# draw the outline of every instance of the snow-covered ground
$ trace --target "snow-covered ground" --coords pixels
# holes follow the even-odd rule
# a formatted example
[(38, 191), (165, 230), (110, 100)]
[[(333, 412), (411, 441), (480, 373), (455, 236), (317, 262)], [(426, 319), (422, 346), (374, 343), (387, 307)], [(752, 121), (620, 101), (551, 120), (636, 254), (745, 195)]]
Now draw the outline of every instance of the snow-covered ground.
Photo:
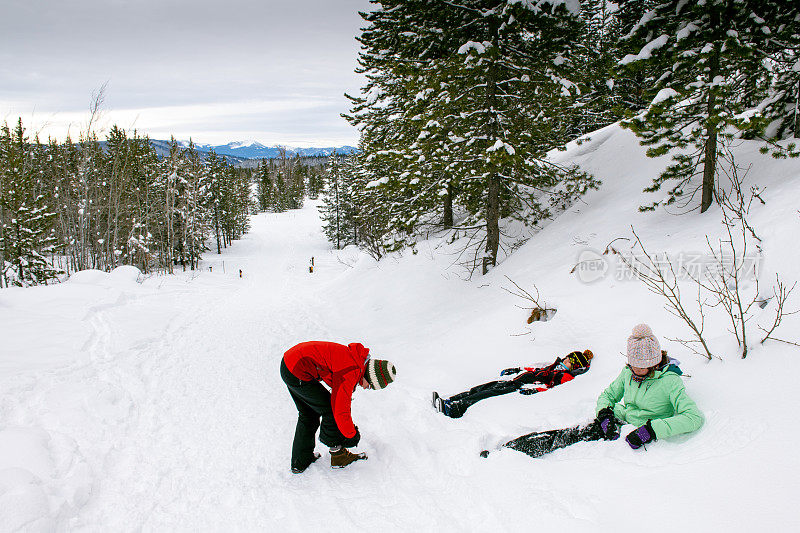
[[(640, 191), (666, 162), (647, 160), (632, 135), (613, 125), (559, 156), (594, 173), (605, 184), (544, 229), (489, 275), (462, 282), (452, 257), (432, 241), (378, 263), (354, 249), (331, 251), (322, 234), (314, 202), (299, 211), (254, 216), (252, 231), (220, 256), (209, 254), (201, 272), (143, 278), (131, 267), (106, 273), (81, 272), (59, 286), (0, 290), (0, 531), (256, 530), (583, 531), (788, 531), (800, 528), (794, 501), (800, 492), (800, 460), (795, 452), (798, 436), (797, 347), (774, 343), (754, 348), (746, 361), (739, 360), (722, 316), (709, 316), (707, 330), (717, 359), (709, 363), (664, 337), (688, 336), (681, 324), (636, 281), (618, 279), (613, 258), (604, 278), (585, 284), (571, 270), (583, 253), (601, 252), (612, 239), (630, 236), (631, 223), (652, 250), (690, 253), (703, 251), (705, 234), (721, 231), (718, 214), (637, 213), (637, 206), (652, 200)], [(591, 420), (597, 395), (621, 371), (626, 337), (637, 322), (648, 322), (672, 356), (682, 360), (688, 390), (706, 416), (706, 425), (696, 434), (661, 441), (634, 452), (623, 441), (578, 444), (537, 460), (507, 449), (482, 460), (477, 452), (529, 431), (579, 424)], [(398, 368), (398, 381), (385, 391), (356, 391), (353, 410), (369, 460), (338, 471), (327, 468), (327, 454), (301, 476), (289, 473), (289, 457), (296, 412), (277, 371), (282, 353), (297, 342), (314, 339), (364, 343), (376, 357), (392, 360)], [(800, 163), (759, 156), (756, 143), (736, 148), (740, 163), (754, 163), (748, 179), (767, 188), (751, 219), (764, 238), (764, 283), (777, 271), (788, 279), (800, 278), (798, 247)], [(538, 396), (508, 395), (479, 403), (455, 421), (434, 412), (428, 403), (432, 389), (446, 396), (495, 378), (500, 368), (551, 361), (560, 354), (589, 347), (597, 354), (589, 373)], [(520, 301), (501, 288), (513, 288), (506, 275), (528, 290), (535, 284), (546, 301), (559, 309), (553, 320), (527, 326)], [(787, 318), (781, 337), (799, 340), (800, 314)], [(315, 273), (307, 272), (310, 257), (315, 256)]]

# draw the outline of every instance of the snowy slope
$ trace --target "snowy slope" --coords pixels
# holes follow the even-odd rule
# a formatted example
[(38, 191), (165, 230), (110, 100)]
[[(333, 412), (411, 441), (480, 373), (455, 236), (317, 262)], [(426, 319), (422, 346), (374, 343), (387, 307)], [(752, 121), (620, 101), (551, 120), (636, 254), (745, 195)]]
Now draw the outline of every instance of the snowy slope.
[[(584, 284), (570, 271), (584, 249), (601, 251), (614, 237), (629, 236), (631, 223), (654, 250), (702, 251), (705, 233), (721, 230), (715, 213), (680, 216), (635, 211), (649, 197), (640, 191), (665, 162), (646, 159), (631, 134), (613, 125), (557, 157), (579, 163), (605, 183), (539, 233), (488, 276), (462, 281), (451, 257), (433, 241), (377, 263), (353, 249), (335, 252), (325, 242), (313, 202), (300, 211), (255, 216), (252, 232), (220, 256), (209, 255), (202, 272), (144, 278), (128, 267), (110, 273), (82, 272), (60, 286), (0, 291), (0, 530), (291, 530), (549, 531), (794, 530), (800, 526), (793, 502), (800, 489), (800, 463), (793, 449), (800, 431), (793, 427), (800, 404), (792, 373), (798, 348), (776, 344), (754, 349), (748, 360), (740, 361), (720, 319), (711, 324), (713, 349), (722, 359), (708, 363), (663, 337), (686, 336), (679, 323), (635, 281), (616, 279), (613, 263), (604, 279)], [(482, 459), (476, 453), (525, 432), (588, 422), (598, 395), (622, 368), (625, 341), (632, 325), (648, 321), (670, 354), (682, 360), (688, 391), (706, 415), (706, 424), (697, 434), (661, 441), (635, 453), (623, 441), (583, 443), (536, 460), (507, 450)], [(289, 473), (289, 454), (296, 413), (278, 373), (279, 357), (293, 344), (310, 338), (363, 343), (398, 367), (398, 381), (385, 391), (356, 391), (353, 412), (369, 460), (335, 472), (320, 461), (299, 477)], [(736, 148), (741, 162), (753, 161), (752, 180), (767, 188), (752, 220), (764, 235), (765, 270), (797, 278), (800, 254), (794, 244), (800, 221), (795, 202), (800, 185), (800, 164), (759, 156), (755, 143)], [(590, 347), (597, 355), (590, 372), (547, 393), (526, 397), (514, 394), (478, 403), (462, 419), (452, 420), (435, 413), (428, 404), (431, 389), (447, 395), (495, 378), (500, 368), (548, 361), (573, 349)], [(545, 300), (559, 309), (553, 320), (528, 326), (505, 276), (529, 289), (535, 282)], [(799, 338), (800, 323), (797, 314), (787, 320), (783, 337)], [(315, 274), (307, 272), (310, 257), (315, 256)]]

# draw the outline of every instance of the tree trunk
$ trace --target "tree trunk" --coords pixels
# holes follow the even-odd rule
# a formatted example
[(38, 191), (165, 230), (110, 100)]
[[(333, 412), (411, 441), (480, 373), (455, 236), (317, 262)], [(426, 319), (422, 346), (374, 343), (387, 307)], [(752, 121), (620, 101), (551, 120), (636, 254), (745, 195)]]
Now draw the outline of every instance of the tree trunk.
[(454, 223), (453, 216), (453, 187), (452, 183), (448, 183), (447, 189), (447, 193), (444, 197), (443, 215), (442, 222), (443, 226), (448, 227), (452, 227)]
[[(715, 116), (716, 95), (712, 86), (708, 91), (707, 110), (707, 139), (705, 147), (701, 207), (701, 213), (707, 211), (711, 205), (714, 193), (717, 155), (717, 124), (714, 118)], [(719, 64), (724, 28), (722, 28), (720, 19), (721, 15), (716, 5), (710, 12), (710, 23), (715, 35), (713, 54), (709, 62), (708, 82), (713, 81), (719, 73)]]
[(488, 179), (487, 209), (486, 214), (486, 219), (487, 233), (485, 254), (483, 260), (483, 274), (486, 274), (490, 268), (496, 265), (500, 234), (499, 225), (499, 218), (500, 210), (499, 206), (500, 188), (500, 178), (495, 174), (491, 174)]
[[(487, 228), (486, 245), (482, 269), (484, 276), (490, 268), (496, 265), (499, 246), (500, 232), (499, 228), (500, 210), (500, 178), (493, 168), (488, 177), (487, 188), (486, 221)], [(493, 114), (497, 108), (496, 67), (494, 57), (487, 68), (486, 99), (486, 107)], [(489, 142), (493, 142), (497, 137), (500, 131), (496, 115), (489, 117)], [(499, 39), (498, 34), (498, 27), (493, 21), (490, 33), (496, 45)], [(494, 56), (498, 47), (493, 45), (491, 54)]]
[[(705, 153), (702, 189), (701, 213), (707, 211), (711, 205), (713, 198), (715, 183), (715, 176), (717, 152), (717, 134), (716, 130), (709, 127), (708, 137), (705, 148)], [(708, 101), (713, 102), (714, 97), (710, 96)]]
[(218, 209), (215, 204), (214, 213), (214, 222), (216, 239), (217, 247), (217, 251), (218, 255), (221, 254), (220, 240), (220, 236), (219, 219)]
[(800, 106), (800, 81), (798, 82), (797, 91), (794, 112), (793, 133), (794, 138), (800, 138), (800, 109), (798, 109)]

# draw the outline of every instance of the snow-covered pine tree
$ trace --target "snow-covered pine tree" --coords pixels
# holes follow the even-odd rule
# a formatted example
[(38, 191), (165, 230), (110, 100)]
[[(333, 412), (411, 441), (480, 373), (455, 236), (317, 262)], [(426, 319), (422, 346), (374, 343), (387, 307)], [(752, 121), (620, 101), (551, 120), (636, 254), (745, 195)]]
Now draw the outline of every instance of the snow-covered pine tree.
[(11, 285), (24, 286), (46, 283), (60, 273), (47, 259), (46, 254), (52, 255), (57, 251), (58, 241), (53, 226), (56, 215), (45, 202), (44, 185), (37, 169), (33, 144), (29, 143), (20, 119), (12, 132), (6, 123), (0, 129), (0, 260), (0, 278), (5, 286)]
[[(767, 64), (774, 76), (768, 97), (761, 105), (761, 112), (766, 119), (770, 121), (765, 133), (768, 139), (800, 138), (800, 61), (800, 5), (772, 0), (758, 4), (762, 11), (765, 23), (769, 20), (768, 33), (762, 28), (761, 44)], [(778, 156), (789, 154), (796, 157), (798, 153), (796, 145), (789, 145), (788, 150), (780, 150), (773, 153)]]
[(328, 159), (326, 167), (326, 183), (323, 193), (323, 204), (319, 209), (323, 225), (323, 230), (329, 241), (333, 243), (337, 250), (348, 244), (348, 237), (351, 233), (350, 229), (353, 221), (346, 216), (350, 210), (348, 204), (350, 203), (349, 190), (343, 166), (342, 156), (334, 151)]
[[(377, 217), (369, 224), (374, 232), (387, 236), (386, 244), (389, 250), (414, 243), (414, 233), (420, 225), (438, 222), (436, 214), (445, 203), (437, 195), (436, 176), (429, 171), (431, 159), (411, 153), (411, 148), (423, 133), (422, 129), (426, 122), (424, 109), (430, 117), (435, 110), (429, 101), (432, 89), (425, 89), (424, 84), (435, 85), (433, 63), (451, 53), (444, 36), (448, 25), (438, 18), (447, 14), (440, 2), (430, 1), (380, 1), (381, 8), (361, 15), (369, 25), (358, 39), (362, 44), (363, 50), (359, 57), (360, 71), (368, 78), (360, 97), (350, 97), (353, 107), (348, 119), (361, 130), (360, 151), (365, 156), (360, 158), (360, 169), (370, 189), (369, 205), (363, 206), (365, 214), (373, 211)], [(452, 219), (442, 215), (441, 219), (452, 225)], [(445, 159), (439, 161), (440, 166), (448, 163)]]
[(250, 215), (254, 213), (254, 205), (251, 187), (252, 175), (249, 169), (243, 168), (237, 168), (232, 165), (228, 165), (228, 168), (234, 181), (234, 195), (235, 215), (233, 223), (233, 239), (237, 240), (250, 230)]
[(185, 256), (191, 270), (196, 269), (203, 252), (207, 251), (206, 240), (210, 232), (210, 220), (204, 207), (208, 202), (207, 195), (211, 195), (208, 185), (208, 170), (201, 160), (191, 140), (184, 153), (187, 163), (186, 181), (184, 191), (184, 197), (181, 207), (181, 217), (183, 221), (183, 235), (182, 239)]
[(215, 151), (212, 150), (206, 160), (208, 181), (208, 193), (206, 206), (209, 210), (211, 221), (212, 230), (215, 238), (217, 253), (221, 255), (221, 249), (227, 245), (222, 236), (222, 213), (223, 209), (222, 190), (222, 183), (224, 168), (224, 160), (218, 157)]
[(774, 45), (767, 37), (773, 33), (773, 23), (763, 16), (797, 10), (791, 3), (777, 0), (761, 1), (707, 0), (703, 2), (686, 2), (682, 0), (662, 0), (649, 3), (650, 8), (632, 29), (628, 37), (643, 44), (636, 53), (629, 54), (620, 61), (622, 67), (655, 69), (658, 74), (650, 76), (652, 102), (645, 111), (625, 122), (640, 138), (650, 157), (672, 154), (673, 161), (646, 191), (655, 192), (669, 181), (667, 197), (639, 209), (650, 210), (661, 204), (670, 205), (683, 196), (687, 205), (701, 191), (700, 211), (705, 212), (713, 201), (718, 161), (722, 148), (719, 142), (741, 135), (742, 131), (761, 131), (764, 126), (764, 118), (749, 112), (767, 99), (772, 74), (764, 59), (774, 52)]
[(273, 202), (273, 184), (271, 176), (269, 163), (267, 159), (263, 158), (261, 161), (257, 170), (257, 193), (256, 191), (259, 209), (262, 211), (269, 211), (274, 209)]
[(646, 8), (646, 1), (623, 4), (620, 9), (619, 2), (608, 0), (581, 0), (580, 20), (582, 36), (575, 44), (569, 57), (575, 68), (574, 81), (578, 84), (579, 90), (570, 114), (572, 123), (571, 136), (579, 136), (597, 130), (622, 118), (628, 113), (637, 112), (645, 107), (641, 82), (643, 77), (639, 74), (633, 76), (629, 71), (622, 77), (616, 66), (618, 61), (627, 54), (628, 42), (620, 39), (639, 21)]
[(312, 164), (306, 166), (308, 190), (308, 197), (314, 200), (318, 199), (324, 188), (324, 180), (323, 176), (324, 174), (322, 167)]
[(149, 183), (156, 177), (157, 159), (148, 139), (140, 137), (134, 131), (131, 137), (120, 127), (113, 125), (106, 139), (104, 165), (101, 181), (93, 185), (99, 192), (96, 203), (99, 237), (96, 244), (97, 268), (111, 269), (121, 264), (137, 264), (143, 271), (147, 271), (148, 243), (153, 236), (146, 230)]
[(532, 4), (475, 1), (456, 8), (463, 19), (462, 44), (450, 59), (453, 75), (448, 87), (451, 107), (453, 146), (460, 160), (451, 165), (450, 170), (462, 173), (461, 185), (468, 199), (467, 206), (475, 221), (484, 220), (486, 227), (486, 241), (482, 267), (483, 274), (496, 264), (500, 240), (500, 217), (524, 213), (536, 220), (548, 216), (534, 191), (554, 187), (562, 177), (557, 169), (543, 162), (546, 151), (566, 143), (569, 123), (562, 114), (568, 108), (575, 85), (568, 77), (571, 72), (570, 49), (578, 37), (577, 13), (570, 13), (561, 2)]
[(143, 272), (147, 273), (152, 269), (161, 266), (155, 261), (154, 252), (157, 247), (156, 235), (157, 231), (156, 205), (154, 185), (158, 177), (159, 169), (158, 157), (147, 136), (140, 137), (135, 130), (128, 142), (128, 169), (130, 173), (129, 188), (126, 201), (128, 207), (127, 220), (119, 231), (120, 235), (125, 235), (125, 241), (118, 243), (124, 251), (121, 258), (125, 264), (135, 265)]
[(388, 230), (412, 243), (416, 227), (436, 221), (451, 222), (454, 194), (469, 216), (465, 223), (485, 227), (485, 251), (481, 261), (484, 273), (496, 263), (500, 240), (500, 217), (512, 216), (534, 220), (547, 216), (547, 206), (541, 202), (541, 190), (555, 187), (561, 180), (573, 183), (560, 191), (568, 196), (593, 184), (584, 174), (574, 174), (572, 180), (543, 160), (546, 152), (567, 142), (570, 122), (567, 116), (576, 84), (568, 79), (575, 70), (568, 57), (580, 30), (576, 13), (568, 10), (562, 2), (510, 3), (499, 0), (463, 0), (455, 2), (389, 0), (379, 2), (382, 8), (363, 16), (371, 25), (362, 33), (360, 62), (368, 80), (360, 98), (351, 98), (354, 104), (350, 120), (361, 129), (366, 165), (373, 178), (371, 186), (381, 188), (387, 201), (383, 211), (390, 214)]
[(362, 151), (348, 154), (343, 161), (343, 172), (346, 177), (345, 181), (348, 187), (350, 201), (348, 205), (353, 222), (353, 242), (370, 254), (374, 259), (379, 259), (388, 251), (394, 251), (401, 240), (393, 240), (390, 228), (394, 222), (393, 215), (385, 210), (384, 206), (389, 204), (380, 187), (374, 188), (368, 186), (374, 174), (367, 170), (366, 157)]

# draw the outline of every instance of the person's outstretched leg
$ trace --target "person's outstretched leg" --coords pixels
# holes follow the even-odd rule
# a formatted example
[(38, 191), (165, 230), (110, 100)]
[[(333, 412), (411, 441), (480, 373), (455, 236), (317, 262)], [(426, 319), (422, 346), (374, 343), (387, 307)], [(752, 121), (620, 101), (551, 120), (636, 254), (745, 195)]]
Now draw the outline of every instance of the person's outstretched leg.
[(515, 391), (523, 385), (512, 380), (498, 380), (475, 386), (469, 390), (452, 396), (444, 401), (447, 408), (447, 415), (454, 418), (458, 418), (462, 416), (470, 406), (484, 399), (509, 393)]

